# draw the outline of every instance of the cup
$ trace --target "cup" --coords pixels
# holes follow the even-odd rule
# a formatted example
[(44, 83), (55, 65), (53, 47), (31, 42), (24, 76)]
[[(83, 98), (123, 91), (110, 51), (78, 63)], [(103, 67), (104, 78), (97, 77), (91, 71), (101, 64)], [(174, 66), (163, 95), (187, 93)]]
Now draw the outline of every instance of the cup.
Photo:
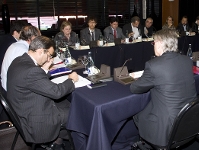
[(99, 40), (101, 41), (98, 41), (99, 46), (103, 46), (103, 40)]
[(80, 47), (80, 43), (75, 43), (75, 49), (79, 49)]
[(125, 38), (125, 43), (129, 43), (129, 38)]

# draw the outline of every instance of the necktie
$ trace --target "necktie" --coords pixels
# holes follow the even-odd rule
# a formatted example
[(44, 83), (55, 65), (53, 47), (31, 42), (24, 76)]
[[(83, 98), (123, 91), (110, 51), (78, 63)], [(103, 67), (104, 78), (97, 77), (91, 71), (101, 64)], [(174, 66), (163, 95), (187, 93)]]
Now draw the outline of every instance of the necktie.
[(183, 25), (184, 29), (185, 32), (186, 30), (186, 25)]
[(95, 33), (91, 32), (91, 41), (94, 41), (94, 34)]
[(114, 28), (114, 35), (113, 33), (115, 39), (117, 37), (116, 34), (116, 30)]

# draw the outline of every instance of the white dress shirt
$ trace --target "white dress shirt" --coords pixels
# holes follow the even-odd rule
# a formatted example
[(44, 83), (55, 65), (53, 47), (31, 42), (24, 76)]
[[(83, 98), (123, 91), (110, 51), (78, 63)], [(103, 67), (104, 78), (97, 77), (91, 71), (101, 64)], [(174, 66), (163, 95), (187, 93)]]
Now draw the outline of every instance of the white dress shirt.
[(134, 32), (134, 37), (135, 39), (138, 38), (139, 34), (138, 28), (133, 26), (132, 25), (131, 23), (133, 34)]
[(7, 92), (7, 73), (8, 69), (12, 62), (15, 58), (22, 55), (26, 52), (28, 52), (29, 45), (26, 41), (22, 40), (19, 40), (19, 41), (10, 45), (7, 50), (4, 56), (4, 57), (1, 69), (1, 80), (2, 86)]

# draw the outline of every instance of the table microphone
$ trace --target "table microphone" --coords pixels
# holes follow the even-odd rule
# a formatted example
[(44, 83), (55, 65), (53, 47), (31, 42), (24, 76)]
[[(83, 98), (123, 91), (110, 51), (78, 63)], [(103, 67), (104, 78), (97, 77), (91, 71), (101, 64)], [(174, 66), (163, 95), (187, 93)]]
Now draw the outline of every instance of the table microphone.
[(121, 75), (122, 70), (123, 72), (124, 67), (127, 62), (132, 60), (132, 58), (130, 58), (126, 60), (122, 66), (122, 68), (120, 72), (119, 73), (118, 77), (122, 76)]

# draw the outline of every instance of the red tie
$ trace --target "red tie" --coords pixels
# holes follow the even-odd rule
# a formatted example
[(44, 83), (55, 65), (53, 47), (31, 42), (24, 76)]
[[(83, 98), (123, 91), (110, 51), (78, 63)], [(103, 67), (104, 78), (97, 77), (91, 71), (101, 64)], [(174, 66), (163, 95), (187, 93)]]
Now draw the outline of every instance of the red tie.
[(114, 38), (118, 37), (115, 35), (117, 34), (115, 28), (114, 31)]

